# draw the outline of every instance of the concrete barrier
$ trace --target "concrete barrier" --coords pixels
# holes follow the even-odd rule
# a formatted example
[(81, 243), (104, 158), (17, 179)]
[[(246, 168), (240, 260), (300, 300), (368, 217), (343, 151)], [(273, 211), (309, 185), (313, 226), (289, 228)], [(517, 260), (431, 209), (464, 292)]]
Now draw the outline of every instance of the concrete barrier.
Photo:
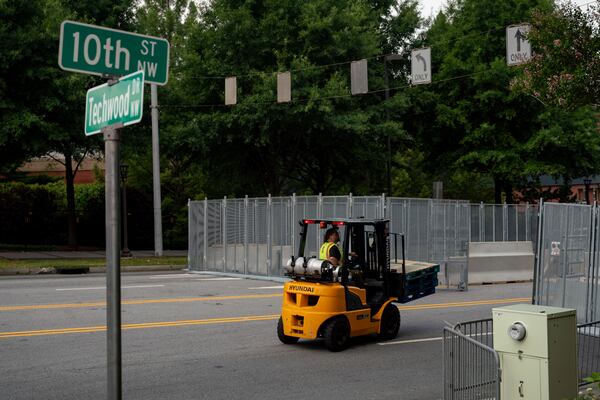
[(478, 283), (494, 283), (512, 281), (527, 281), (533, 279), (534, 263), (535, 255), (534, 255), (532, 242), (529, 241), (525, 242), (469, 242), (468, 257), (468, 280), (469, 284)]

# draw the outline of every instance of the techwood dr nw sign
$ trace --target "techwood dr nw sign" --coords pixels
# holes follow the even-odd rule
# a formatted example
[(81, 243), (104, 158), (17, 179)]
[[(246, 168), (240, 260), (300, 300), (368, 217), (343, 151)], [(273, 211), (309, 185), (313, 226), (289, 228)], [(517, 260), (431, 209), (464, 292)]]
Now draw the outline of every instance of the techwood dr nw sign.
[(127, 126), (141, 121), (143, 112), (143, 97), (144, 71), (140, 70), (121, 78), (114, 84), (106, 83), (88, 90), (86, 97), (85, 126), (85, 134), (89, 136), (101, 132), (102, 128), (112, 125), (119, 124)]

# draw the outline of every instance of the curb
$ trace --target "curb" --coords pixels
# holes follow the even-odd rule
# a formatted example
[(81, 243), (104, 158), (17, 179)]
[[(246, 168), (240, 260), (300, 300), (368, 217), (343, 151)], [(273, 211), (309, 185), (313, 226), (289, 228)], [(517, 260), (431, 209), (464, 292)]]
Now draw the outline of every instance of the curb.
[[(22, 268), (14, 268), (0, 269), (0, 276), (36, 275), (41, 275), (60, 274), (59, 270), (53, 267), (24, 267)], [(172, 271), (180, 271), (186, 269), (187, 265), (142, 265), (138, 266), (121, 266), (121, 272), (149, 272)], [(102, 266), (89, 266), (91, 267), (79, 268), (64, 268), (64, 270), (81, 270), (80, 274), (93, 273), (106, 273), (106, 267)], [(85, 273), (84, 269), (88, 269)]]

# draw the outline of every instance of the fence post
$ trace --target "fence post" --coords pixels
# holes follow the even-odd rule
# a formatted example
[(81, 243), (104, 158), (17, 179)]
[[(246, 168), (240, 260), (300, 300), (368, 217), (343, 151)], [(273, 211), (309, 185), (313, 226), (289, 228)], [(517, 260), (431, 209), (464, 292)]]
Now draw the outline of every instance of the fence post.
[(426, 241), (428, 252), (426, 257), (428, 262), (432, 262), (432, 255), (434, 251), (433, 249), (434, 245), (432, 247), (432, 238), (434, 221), (433, 214), (433, 200), (428, 198), (428, 205), (429, 205), (427, 214), (426, 235)]
[(225, 272), (227, 268), (227, 210), (226, 212), (227, 204), (227, 196), (224, 196), (222, 203), (222, 246), (223, 253), (222, 257), (223, 267), (223, 272)]
[[(187, 205), (188, 209), (188, 239), (187, 264), (188, 270), (192, 270), (191, 260), (192, 238), (192, 219), (191, 200), (189, 197), (188, 199)], [(194, 250), (194, 254), (197, 254), (196, 250)], [(196, 247), (195, 245), (194, 248)]]
[(291, 215), (291, 222), (290, 233), (291, 253), (293, 256), (296, 246), (296, 242), (295, 244), (296, 238), (295, 231), (297, 223), (296, 218), (297, 220), (296, 211), (296, 201), (297, 203), (296, 195), (297, 194), (293, 193), (291, 199), (291, 208), (292, 206)]
[(479, 212), (479, 242), (484, 242), (485, 234), (485, 230), (484, 232), (485, 226), (484, 219), (485, 215), (484, 211), (484, 206), (483, 202), (480, 203)]
[(317, 207), (317, 218), (323, 218), (323, 202), (322, 193), (320, 193), (318, 194)]
[(352, 218), (353, 216), (353, 212), (352, 208), (353, 204), (353, 197), (352, 193), (350, 193), (348, 194), (347, 203), (347, 211), (346, 209), (347, 218)]
[(244, 275), (248, 275), (248, 256), (249, 252), (248, 247), (248, 206), (249, 202), (248, 195), (245, 195), (244, 200)]
[(593, 311), (596, 307), (590, 307), (590, 304), (596, 304), (589, 301), (593, 298), (594, 275), (595, 255), (595, 237), (596, 233), (595, 229), (596, 213), (596, 200), (591, 207), (591, 219), (589, 227), (590, 234), (589, 253), (588, 262), (587, 279), (588, 283), (586, 287), (586, 318), (585, 322), (593, 321)]
[(506, 202), (503, 203), (502, 216), (502, 226), (503, 232), (502, 237), (504, 242), (508, 241), (508, 206)]
[(495, 242), (496, 240), (496, 233), (495, 229), (496, 223), (496, 205), (495, 203), (492, 207), (492, 241)]
[(272, 239), (271, 241), (272, 235), (272, 199), (271, 194), (268, 194), (267, 203), (267, 211), (266, 215), (267, 223), (267, 233), (266, 237), (267, 243), (267, 276), (271, 276), (272, 258)]
[(386, 217), (387, 210), (386, 209), (386, 197), (385, 193), (382, 193), (380, 199), (380, 209), (379, 218), (383, 218), (382, 219)]
[(258, 198), (255, 198), (254, 205), (254, 209), (253, 236), (256, 248), (256, 273), (259, 274), (260, 258), (259, 253), (260, 241), (257, 234), (258, 230)]
[(530, 241), (531, 239), (529, 224), (530, 226), (530, 206), (529, 202), (526, 203), (525, 214), (525, 241)]
[(204, 228), (203, 226), (204, 234), (204, 240), (203, 247), (204, 245), (203, 260), (203, 270), (207, 270), (207, 262), (208, 240), (208, 232), (207, 234), (208, 228), (208, 200), (205, 196), (203, 207), (204, 205), (204, 218), (203, 222)]

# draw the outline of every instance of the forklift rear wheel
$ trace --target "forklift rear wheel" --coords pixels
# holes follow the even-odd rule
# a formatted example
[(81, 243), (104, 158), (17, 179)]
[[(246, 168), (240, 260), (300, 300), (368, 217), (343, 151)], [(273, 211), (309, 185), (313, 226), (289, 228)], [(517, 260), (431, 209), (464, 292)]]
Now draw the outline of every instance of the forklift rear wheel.
[(393, 339), (397, 336), (400, 326), (400, 314), (398, 308), (394, 304), (390, 303), (385, 308), (383, 311), (380, 326), (379, 340), (389, 340)]
[(326, 346), (330, 351), (335, 352), (341, 351), (348, 347), (350, 336), (350, 327), (346, 318), (342, 317), (338, 317), (328, 321), (324, 329), (323, 334)]
[(298, 342), (299, 338), (291, 336), (285, 335), (284, 331), (283, 322), (282, 318), (280, 317), (278, 322), (277, 329), (277, 334), (280, 341), (284, 344), (294, 344)]

